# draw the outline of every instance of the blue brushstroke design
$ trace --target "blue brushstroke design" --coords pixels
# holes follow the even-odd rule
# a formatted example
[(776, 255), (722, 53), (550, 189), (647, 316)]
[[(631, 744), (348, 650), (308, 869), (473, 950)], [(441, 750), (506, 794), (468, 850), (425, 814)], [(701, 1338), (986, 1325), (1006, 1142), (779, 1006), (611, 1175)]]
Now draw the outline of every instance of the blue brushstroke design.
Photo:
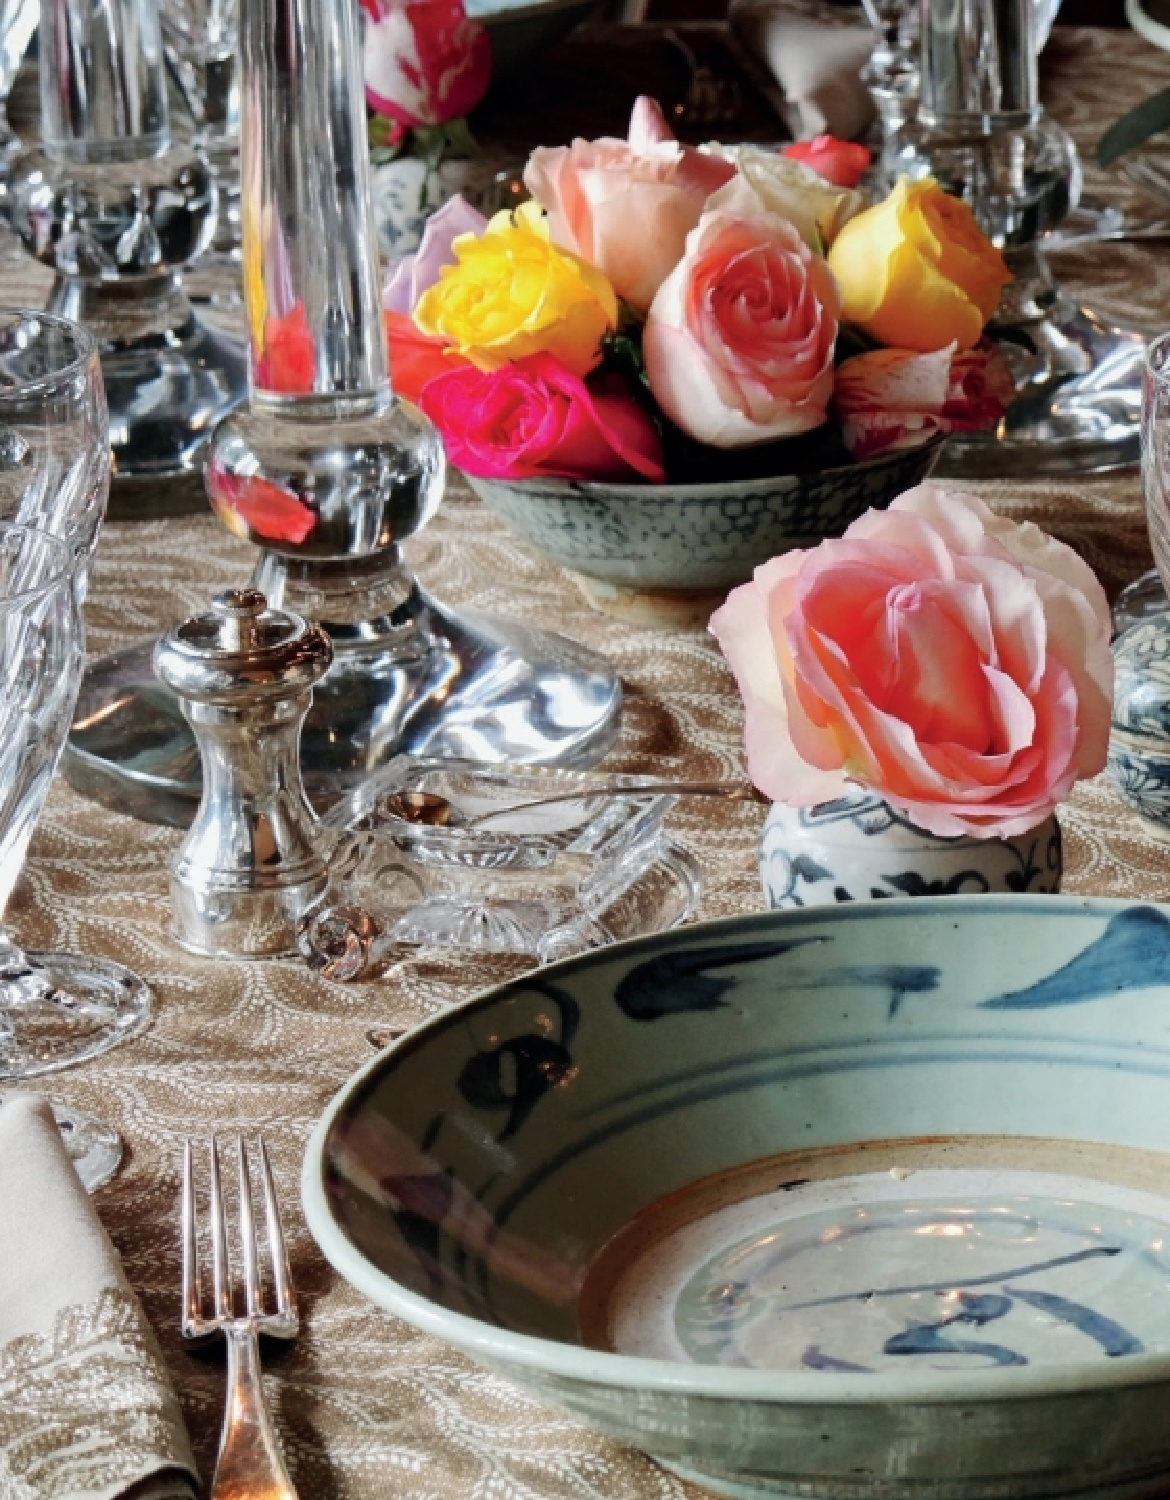
[(820, 1345), (809, 1345), (803, 1353), (801, 1359), (802, 1367), (811, 1370), (850, 1373), (874, 1373), (872, 1368), (833, 1357), (822, 1350)]
[(1022, 1366), (1028, 1363), (1025, 1357), (1005, 1346), (977, 1341), (950, 1338), (941, 1331), (947, 1324), (913, 1327), (889, 1338), (883, 1346), (883, 1353), (890, 1356), (916, 1356), (932, 1354), (959, 1354), (987, 1358), (996, 1366)]
[(1103, 934), (1057, 971), (1027, 988), (1000, 995), (981, 1003), (984, 1008), (1026, 1010), (1073, 1004), (1125, 991), (1170, 984), (1170, 919), (1155, 907), (1141, 906), (1128, 909), (1111, 918)]
[(615, 1001), (630, 1020), (650, 1022), (681, 1013), (709, 1011), (727, 1006), (725, 996), (740, 984), (739, 973), (719, 974), (707, 972), (779, 957), (798, 948), (832, 940), (820, 935), (737, 946), (705, 947), (664, 954), (634, 967), (624, 976), (615, 989)]
[(1004, 1282), (1008, 1279), (1027, 1276), (1100, 1257), (1111, 1257), (1122, 1253), (1120, 1246), (1097, 1246), (1040, 1262), (979, 1276), (950, 1281), (912, 1284), (885, 1288), (869, 1288), (859, 1291), (835, 1294), (800, 1302), (776, 1305), (776, 1312), (787, 1312), (882, 1297), (894, 1297), (931, 1292), (943, 1294), (957, 1289)]
[(1108, 1357), (1118, 1357), (1145, 1352), (1143, 1342), (1114, 1320), (1089, 1308), (1053, 1293), (1004, 1285), (1004, 1290), (1012, 1296), (1077, 1329), (1098, 1343)]
[(983, 1294), (964, 1293), (960, 1293), (958, 1300), (962, 1310), (946, 1322), (965, 1321), (980, 1326), (1006, 1316), (1013, 1306), (1011, 1297), (993, 1293)]

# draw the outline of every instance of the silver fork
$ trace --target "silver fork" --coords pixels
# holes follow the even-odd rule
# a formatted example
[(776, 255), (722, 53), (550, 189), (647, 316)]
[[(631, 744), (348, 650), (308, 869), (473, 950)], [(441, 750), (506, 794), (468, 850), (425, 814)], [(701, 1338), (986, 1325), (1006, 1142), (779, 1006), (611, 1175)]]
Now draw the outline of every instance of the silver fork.
[(182, 1296), (181, 1332), (184, 1339), (203, 1340), (222, 1331), (227, 1345), (227, 1390), (224, 1422), (209, 1500), (297, 1500), (296, 1491), (285, 1469), (276, 1432), (263, 1396), (258, 1333), (284, 1339), (295, 1339), (300, 1327), (271, 1169), (263, 1138), (257, 1145), (275, 1311), (266, 1311), (247, 1151), (242, 1137), (236, 1137), (239, 1180), (239, 1238), (243, 1271), (244, 1314), (236, 1313), (217, 1141), (209, 1142), (209, 1227), (212, 1267), (212, 1315), (204, 1316), (197, 1238), (194, 1154), (190, 1138), (184, 1144), (181, 1208)]

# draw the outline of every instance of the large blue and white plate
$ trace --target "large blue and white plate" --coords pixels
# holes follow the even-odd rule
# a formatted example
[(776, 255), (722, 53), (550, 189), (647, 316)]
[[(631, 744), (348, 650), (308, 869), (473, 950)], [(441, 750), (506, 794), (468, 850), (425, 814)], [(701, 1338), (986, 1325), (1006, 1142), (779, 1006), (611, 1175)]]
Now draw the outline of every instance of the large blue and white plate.
[(306, 1156), (303, 1194), (310, 1227), (335, 1267), (379, 1304), (725, 1495), (957, 1500), (1154, 1496), (1170, 1486), (1170, 910), (1150, 905), (1043, 898), (949, 898), (758, 915), (639, 940), (539, 971), (439, 1016), (378, 1057), (342, 1091), (318, 1126)]

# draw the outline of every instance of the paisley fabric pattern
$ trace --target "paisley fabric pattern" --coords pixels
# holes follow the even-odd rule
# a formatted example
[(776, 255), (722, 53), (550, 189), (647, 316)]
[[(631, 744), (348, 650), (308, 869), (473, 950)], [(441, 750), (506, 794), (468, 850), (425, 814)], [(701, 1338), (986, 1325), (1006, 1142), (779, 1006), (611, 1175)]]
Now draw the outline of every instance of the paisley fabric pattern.
[[(204, 1475), (212, 1470), (222, 1408), (222, 1363), (186, 1352), (178, 1336), (178, 1170), (183, 1135), (264, 1130), (272, 1152), (306, 1329), (295, 1345), (267, 1359), (265, 1383), (301, 1496), (333, 1500), (701, 1500), (701, 1492), (604, 1439), (367, 1303), (327, 1267), (299, 1219), (298, 1178), (304, 1141), (324, 1104), (380, 1040), (515, 970), (509, 959), (455, 962), (440, 952), (421, 953), (380, 979), (347, 988), (321, 982), (295, 961), (212, 963), (184, 955), (167, 936), (166, 863), (179, 842), (175, 831), (132, 821), (84, 800), (59, 781), (38, 829), (9, 915), (22, 943), (113, 956), (137, 968), (157, 990), (157, 1018), (145, 1036), (95, 1062), (48, 1079), (51, 1097), (92, 1111), (122, 1130), (129, 1160), (96, 1203), (161, 1340)], [(712, 777), (741, 774), (741, 709), (730, 674), (708, 635), (643, 631), (592, 612), (558, 571), (517, 541), (456, 480), (437, 519), (405, 549), (427, 587), (454, 604), (492, 610), (561, 630), (606, 653), (624, 676), (626, 708), (621, 741), (607, 763), (615, 770)], [(89, 612), (91, 650), (98, 653), (160, 630), (204, 605), (213, 588), (246, 581), (254, 554), (210, 518), (109, 525), (100, 544)], [(1007, 515), (1034, 520), (1080, 550), (1112, 593), (1150, 565), (1137, 472), (1072, 481), (974, 486)], [(1100, 132), (1123, 108), (1170, 83), (1170, 59), (1128, 33), (1059, 29), (1043, 58), (1048, 98), (1089, 159)], [(1103, 777), (1080, 787), (1063, 813), (1066, 892), (1170, 900), (1170, 863)], [(695, 802), (671, 814), (678, 839), (700, 859), (708, 882), (701, 915), (712, 917), (762, 908), (757, 864), (763, 808)], [(1063, 254), (1053, 265), (1069, 289), (1105, 314), (1150, 330), (1165, 324), (1170, 306), (1170, 249), (1160, 244), (1111, 244)], [(48, 289), (42, 272), (4, 269), (4, 300), (39, 304)], [(1088, 169), (1090, 191), (1152, 214), (1160, 211), (1116, 177)]]
[[(59, 1314), (50, 1333), (24, 1335), (0, 1348), (0, 1493), (8, 1500), (63, 1500), (80, 1495), (95, 1500), (122, 1494), (128, 1486), (146, 1479), (154, 1498), (192, 1496), (192, 1486), (181, 1472), (191, 1459), (180, 1437), (179, 1416), (158, 1347), (143, 1323), (133, 1298), (123, 1290), (108, 1287), (91, 1305), (67, 1307)], [(101, 1425), (78, 1425), (77, 1413), (102, 1411)]]

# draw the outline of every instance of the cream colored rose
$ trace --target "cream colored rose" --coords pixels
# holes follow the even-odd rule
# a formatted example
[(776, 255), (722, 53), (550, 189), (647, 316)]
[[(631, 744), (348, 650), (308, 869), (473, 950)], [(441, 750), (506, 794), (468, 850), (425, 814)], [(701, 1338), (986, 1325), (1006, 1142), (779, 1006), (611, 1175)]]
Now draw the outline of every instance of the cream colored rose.
[(713, 143), (701, 149), (735, 165), (739, 176), (707, 200), (707, 210), (716, 211), (725, 206), (725, 199), (733, 193), (741, 204), (743, 199), (736, 185), (741, 180), (752, 190), (761, 211), (786, 219), (793, 224), (807, 245), (822, 254), (833, 242), (844, 225), (866, 207), (866, 200), (861, 193), (834, 185), (804, 163), (755, 145), (722, 145)]

